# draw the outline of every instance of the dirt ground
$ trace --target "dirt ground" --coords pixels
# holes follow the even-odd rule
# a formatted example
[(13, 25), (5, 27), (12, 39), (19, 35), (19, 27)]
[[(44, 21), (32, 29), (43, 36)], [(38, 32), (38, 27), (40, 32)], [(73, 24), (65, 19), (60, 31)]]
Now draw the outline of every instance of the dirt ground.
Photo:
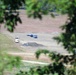
[[(59, 15), (54, 17), (56, 18), (53, 18), (49, 15), (45, 16), (47, 15), (43, 16), (43, 19), (42, 20), (30, 18), (28, 18), (26, 12), (23, 10), (20, 11), (20, 16), (22, 20), (22, 24), (18, 23), (18, 24), (15, 29), (14, 32), (15, 33), (23, 33), (21, 34), (30, 33), (39, 33), (40, 34), (45, 33), (43, 34), (47, 33), (45, 34), (55, 33), (59, 33), (63, 31), (59, 28), (59, 27), (65, 24), (66, 20), (67, 20), (67, 16), (65, 15)], [(36, 60), (35, 56), (34, 55), (30, 56), (29, 54), (27, 55), (20, 55), (23, 59), (28, 60), (32, 60), (30, 59), (35, 60)], [(49, 63), (50, 59), (45, 56), (43, 56), (40, 58), (40, 62), (41, 60), (46, 61), (46, 59)], [(7, 33), (6, 27), (5, 29), (3, 26), (3, 24), (0, 31), (6, 33)], [(28, 48), (25, 49), (29, 49), (25, 51), (28, 53), (29, 52), (29, 53), (34, 51), (32, 49), (32, 51), (28, 51), (30, 49)]]
[[(61, 29), (59, 27), (63, 25), (64, 25), (65, 21), (66, 23), (67, 17), (66, 15), (58, 15), (54, 17), (56, 18), (53, 18), (49, 15), (45, 15), (44, 17), (44, 14), (42, 20), (38, 19), (28, 18), (26, 12), (27, 11), (22, 10), (20, 11), (20, 15), (22, 22), (22, 24), (18, 23), (18, 24), (15, 28), (14, 32), (22, 33), (29, 32), (42, 33), (46, 33), (57, 32), (61, 32)], [(1, 30), (3, 32), (7, 30), (3, 27), (3, 24)]]

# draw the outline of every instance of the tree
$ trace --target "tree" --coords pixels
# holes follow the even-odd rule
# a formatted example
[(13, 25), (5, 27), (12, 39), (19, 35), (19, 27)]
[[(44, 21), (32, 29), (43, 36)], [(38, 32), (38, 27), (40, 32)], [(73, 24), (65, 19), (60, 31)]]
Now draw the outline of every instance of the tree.
[(17, 10), (21, 7), (24, 2), (25, 4), (25, 0), (6, 0), (8, 1), (4, 0), (0, 0), (0, 23), (4, 23), (6, 25), (4, 26), (8, 28), (7, 29), (11, 32), (13, 32), (14, 29), (17, 24), (17, 22), (18, 22), (22, 23), (20, 17), (19, 16), (19, 12)]
[[(7, 28), (10, 32), (14, 32), (13, 31), (15, 27), (16, 24), (17, 26), (17, 22), (20, 22), (21, 24), (21, 20), (19, 16), (19, 12), (16, 10), (19, 9), (20, 5), (21, 7), (23, 2), (24, 4), (24, 0), (6, 0), (8, 1), (4, 0), (0, 0), (0, 24), (4, 23), (5, 24), (5, 28), (6, 26)], [(20, 62), (21, 62), (19, 57), (12, 56), (6, 53), (2, 52), (2, 49), (0, 52), (0, 75), (6, 75), (3, 73), (7, 70), (10, 70), (14, 68), (15, 67), (16, 68), (20, 66)], [(1, 24), (0, 26), (1, 28)]]
[(0, 75), (5, 75), (5, 71), (10, 71), (14, 68), (18, 68), (20, 65), (21, 64), (20, 57), (14, 56), (11, 55), (3, 52), (0, 52)]
[[(68, 50), (67, 51), (72, 53), (72, 55), (68, 56), (69, 55), (64, 56), (59, 54), (51, 53), (48, 51), (41, 50), (36, 53), (37, 55), (37, 56), (41, 54), (42, 53), (46, 53), (44, 54), (48, 53), (50, 57), (52, 57), (53, 60), (54, 58), (54, 63), (51, 65), (43, 67), (39, 67), (31, 70), (28, 72), (20, 72), (24, 75), (28, 74), (29, 75), (42, 75), (46, 74), (47, 75), (51, 75), (49, 74), (54, 75), (55, 73), (55, 75), (59, 74), (57, 75), (66, 75), (66, 71), (64, 70), (67, 70), (67, 75), (73, 75), (71, 74), (75, 75), (76, 73), (76, 62), (75, 64), (76, 60), (76, 0), (24, 0), (26, 1), (22, 0), (7, 0), (9, 1), (4, 0), (0, 0), (1, 1), (0, 4), (1, 2), (0, 7), (0, 12), (1, 10), (0, 15), (1, 13), (0, 17), (0, 21), (1, 23), (5, 22), (6, 25), (8, 30), (10, 31), (14, 31), (13, 30), (18, 21), (21, 23), (21, 19), (19, 17), (19, 12), (16, 10), (23, 4), (21, 3), (25, 3), (28, 16), (28, 17), (32, 17), (42, 19), (42, 15), (44, 15), (51, 14), (49, 15), (53, 16), (55, 15), (51, 12), (49, 12), (55, 8), (52, 7), (55, 7), (57, 13), (66, 14), (68, 15), (68, 18), (65, 25), (60, 28), (66, 32), (61, 33), (60, 36), (53, 38), (58, 41), (58, 43), (62, 42), (64, 48)], [(67, 65), (70, 61), (71, 69), (68, 69), (66, 66), (65, 68), (64, 62)], [(7, 9), (9, 8), (9, 10), (5, 10)], [(14, 5), (12, 4), (13, 2), (14, 4)], [(21, 75), (20, 73), (19, 75)]]
[[(50, 65), (42, 67), (34, 68), (32, 69), (28, 72), (23, 72), (24, 75), (28, 74), (29, 75), (75, 75), (76, 73), (76, 7), (75, 3), (76, 5), (76, 0), (65, 0), (67, 1), (63, 0), (47, 0), (49, 1), (45, 0), (44, 1), (42, 0), (29, 0), (31, 1), (26, 0), (26, 7), (28, 14), (29, 17), (39, 18), (42, 19), (42, 15), (45, 14), (43, 15), (51, 14), (52, 17), (52, 15), (54, 16), (52, 12), (49, 12), (53, 9), (53, 5), (56, 9), (56, 11), (57, 13), (66, 14), (68, 15), (68, 18), (65, 24), (65, 26), (64, 24), (61, 28), (66, 32), (61, 33), (60, 36), (56, 37), (53, 38), (58, 41), (58, 43), (62, 42), (63, 47), (69, 52), (73, 54), (71, 55), (66, 55), (66, 56), (58, 54), (58, 53), (56, 54), (45, 50), (41, 50), (36, 52), (36, 55), (38, 58), (41, 53), (47, 54), (48, 52), (49, 58), (50, 56), (53, 61), (54, 59), (54, 62)], [(70, 65), (70, 68), (68, 68), (68, 64)], [(47, 9), (46, 7), (47, 5)], [(66, 64), (67, 66), (65, 66)]]

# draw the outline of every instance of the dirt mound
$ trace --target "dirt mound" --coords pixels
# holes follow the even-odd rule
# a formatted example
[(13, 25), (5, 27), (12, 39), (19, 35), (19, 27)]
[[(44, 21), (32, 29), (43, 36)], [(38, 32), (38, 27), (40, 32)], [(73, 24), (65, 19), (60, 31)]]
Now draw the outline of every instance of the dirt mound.
[(26, 43), (25, 43), (21, 46), (26, 46), (37, 47), (43, 47), (44, 45), (36, 43), (37, 42), (28, 42)]

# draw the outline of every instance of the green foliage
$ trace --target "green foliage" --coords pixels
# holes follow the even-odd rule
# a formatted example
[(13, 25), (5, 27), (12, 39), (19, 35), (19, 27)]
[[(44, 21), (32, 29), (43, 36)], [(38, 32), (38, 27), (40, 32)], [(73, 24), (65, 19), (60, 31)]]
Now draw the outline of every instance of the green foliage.
[(5, 14), (5, 18), (6, 22), (5, 27), (7, 27), (7, 29), (11, 32), (13, 32), (14, 29), (17, 24), (17, 22), (22, 23), (22, 22), (19, 16), (19, 12), (15, 12), (15, 14), (13, 10), (12, 12), (6, 12)]
[[(42, 15), (46, 13), (46, 14), (50, 14), (52, 12), (50, 12), (55, 6), (56, 12), (58, 12), (62, 14), (66, 14), (67, 12), (68, 17), (67, 21), (65, 25), (61, 27), (64, 32), (59, 35), (61, 36), (55, 37), (53, 38), (59, 42), (57, 43), (62, 43), (63, 46), (67, 51), (72, 53), (72, 55), (61, 55), (57, 53), (46, 51), (48, 50), (40, 50), (36, 52), (36, 57), (39, 58), (40, 54), (42, 54), (43, 53), (48, 55), (53, 61), (53, 63), (47, 66), (41, 67), (40, 66), (35, 68), (30, 69), (30, 71), (25, 74), (26, 75), (26, 74), (31, 75), (56, 75), (54, 74), (61, 75), (75, 75), (76, 73), (76, 51), (75, 53), (76, 45), (76, 0), (71, 0), (73, 1), (69, 0), (43, 0), (45, 1), (41, 0), (29, 0), (31, 1), (26, 0), (26, 4), (27, 12), (29, 17), (33, 16), (34, 18), (38, 18), (42, 19)], [(68, 68), (68, 65), (70, 65), (70, 68)]]
[(41, 53), (42, 55), (42, 53), (46, 55), (46, 54), (50, 52), (47, 50), (39, 50), (35, 53), (36, 55), (37, 60), (38, 59), (40, 55)]
[(62, 55), (56, 52), (51, 52), (47, 50), (39, 50), (36, 52), (36, 56), (38, 56), (38, 57), (43, 53), (47, 55), (49, 56), (47, 57), (50, 57), (54, 62), (58, 64), (59, 63), (68, 64), (69, 62), (70, 65), (74, 64), (72, 65), (76, 66), (75, 62), (76, 60), (76, 55), (74, 54), (66, 55)]
[(38, 18), (42, 19), (41, 13), (42, 15), (41, 10), (41, 5), (42, 5), (40, 1), (38, 0), (29, 0), (31, 1), (27, 0), (26, 1), (26, 6), (27, 12), (29, 17), (33, 16), (34, 18)]
[(6, 70), (9, 71), (7, 70), (12, 70), (14, 68), (18, 68), (20, 66), (21, 60), (20, 62), (20, 57), (18, 57), (12, 56), (3, 52), (0, 52), (0, 75), (4, 75), (4, 71)]
[(76, 66), (72, 66), (74, 67), (70, 68), (70, 70), (68, 70), (69, 75), (76, 75)]
[(29, 72), (21, 71), (19, 71), (21, 72), (16, 74), (18, 75), (58, 75), (58, 73), (54, 72), (56, 73), (51, 73), (51, 71), (50, 71), (52, 68), (53, 67), (49, 65), (47, 66), (42, 67), (38, 66), (40, 67), (31, 68)]
[(5, 7), (4, 3), (0, 0), (0, 22), (1, 24), (4, 20), (4, 13)]
[(60, 33), (62, 34), (58, 37), (53, 38), (55, 39), (59, 42), (63, 42), (62, 43), (65, 49), (69, 50), (68, 51), (73, 53), (75, 51), (76, 45), (76, 16), (75, 18), (76, 14), (76, 10), (75, 12), (76, 6), (74, 3), (76, 2), (75, 0), (73, 0), (68, 8), (68, 17), (69, 17), (65, 25), (61, 27), (65, 32), (64, 33)]
[[(62, 44), (67, 51), (72, 53), (72, 55), (68, 56), (69, 55), (64, 56), (56, 53), (56, 54), (52, 52), (52, 53), (48, 51), (44, 50), (40, 50), (36, 52), (36, 57), (39, 58), (39, 56), (41, 53), (48, 54), (50, 58), (54, 61), (53, 63), (47, 66), (42, 67), (38, 67), (30, 69), (28, 72), (19, 71), (21, 72), (16, 75), (27, 75), (25, 74), (30, 75), (75, 75), (76, 73), (76, 50), (75, 52), (76, 46), (76, 0), (6, 0), (8, 1), (4, 0), (0, 0), (0, 23), (6, 22), (5, 23), (5, 25), (9, 31), (13, 31), (15, 27), (16, 24), (17, 26), (17, 22), (18, 22), (22, 23), (20, 18), (19, 16), (19, 12), (17, 11), (22, 4), (24, 3), (26, 4), (26, 8), (28, 16), (31, 17), (42, 19), (42, 15), (51, 14), (52, 17), (53, 15), (53, 13), (49, 12), (55, 8), (55, 9), (57, 13), (66, 14), (67, 12), (68, 17), (67, 21), (65, 25), (61, 27), (64, 32), (60, 34), (60, 36), (53, 38), (59, 42), (57, 43), (62, 43)], [(71, 65), (71, 69), (67, 68), (68, 66), (69, 63)], [(15, 62), (14, 60), (10, 60), (11, 62)], [(1, 66), (2, 67), (7, 64), (5, 62), (3, 66)], [(16, 64), (17, 63), (13, 63), (12, 66)], [(4, 63), (0, 64), (2, 65)], [(65, 66), (66, 64), (67, 66), (67, 67)]]
[[(76, 55), (62, 55), (58, 53), (54, 52), (50, 52), (47, 50), (38, 50), (36, 53), (37, 58), (38, 57), (43, 53), (47, 55), (49, 56), (47, 57), (50, 57), (53, 62), (50, 64), (46, 66), (41, 67), (41, 66), (31, 68), (29, 71), (19, 71), (21, 72), (16, 74), (19, 75), (75, 75), (76, 73)], [(70, 67), (67, 66), (71, 65), (70, 66)]]
[(71, 16), (73, 12), (71, 8), (73, 8), (73, 10), (76, 10), (72, 7), (76, 6), (76, 4), (75, 6), (76, 1), (74, 0), (74, 2), (67, 0), (60, 0), (62, 1), (58, 0), (6, 0), (8, 1), (4, 0), (0, 0), (0, 23), (5, 23), (5, 28), (6, 26), (8, 30), (12, 32), (13, 32), (14, 29), (17, 24), (17, 22), (18, 22), (22, 23), (20, 17), (19, 16), (19, 12), (17, 10), (24, 4), (25, 4), (28, 16), (31, 17), (33, 16), (34, 18), (38, 18), (42, 19), (42, 15), (49, 14), (52, 16), (53, 16), (55, 15), (51, 12), (49, 11), (55, 10), (55, 12), (66, 13), (67, 12), (69, 16)]
[(14, 32), (12, 31), (14, 30), (16, 25), (17, 25), (17, 22), (22, 23), (22, 22), (19, 16), (19, 12), (17, 11), (23, 4), (24, 2), (25, 4), (25, 0), (6, 0), (8, 1), (4, 0), (0, 0), (0, 23), (5, 23), (5, 27), (7, 27), (7, 28), (10, 32)]
[(62, 1), (58, 0), (6, 0), (8, 1), (4, 0), (0, 0), (0, 23), (5, 23), (5, 27), (7, 27), (7, 28), (10, 32), (14, 32), (12, 31), (14, 30), (16, 25), (17, 25), (17, 22), (22, 23), (22, 22), (19, 16), (19, 12), (16, 10), (20, 10), (18, 9), (24, 4), (25, 4), (28, 16), (31, 17), (42, 19), (42, 15), (46, 15), (49, 14), (54, 17), (54, 14), (51, 12), (50, 11), (56, 10), (54, 11), (64, 13), (69, 12), (70, 15), (72, 13), (70, 9), (69, 11), (69, 9), (72, 4), (71, 0), (69, 3), (68, 1), (70, 0), (60, 0)]

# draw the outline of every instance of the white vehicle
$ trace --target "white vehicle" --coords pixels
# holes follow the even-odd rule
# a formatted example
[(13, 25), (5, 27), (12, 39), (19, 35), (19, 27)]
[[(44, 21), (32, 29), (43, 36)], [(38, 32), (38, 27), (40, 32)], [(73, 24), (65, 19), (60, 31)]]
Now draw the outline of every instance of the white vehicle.
[(19, 43), (19, 38), (17, 36), (15, 39), (15, 43)]

